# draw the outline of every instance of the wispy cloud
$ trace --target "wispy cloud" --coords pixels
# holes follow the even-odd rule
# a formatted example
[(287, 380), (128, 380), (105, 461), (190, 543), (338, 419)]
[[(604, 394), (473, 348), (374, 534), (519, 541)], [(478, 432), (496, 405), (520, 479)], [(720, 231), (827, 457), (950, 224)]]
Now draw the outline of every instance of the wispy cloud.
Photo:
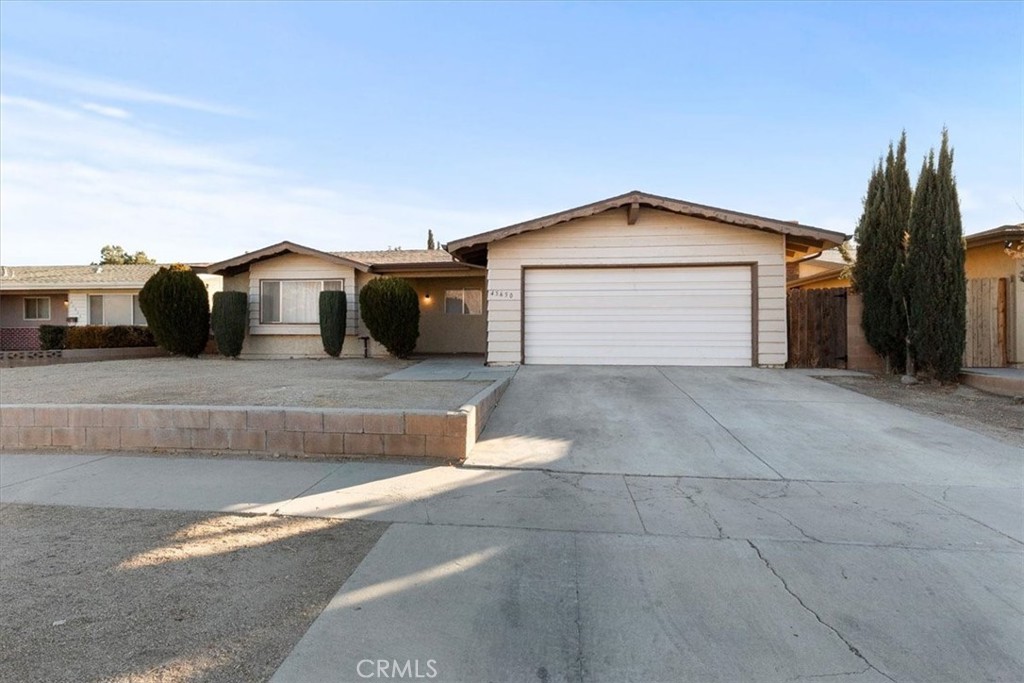
[(116, 107), (104, 105), (92, 102), (78, 103), (82, 109), (107, 117), (117, 119), (126, 119), (131, 118), (131, 113), (124, 109)]
[(412, 248), (424, 246), (428, 227), (443, 241), (513, 222), (514, 216), (498, 212), (451, 209), (434, 200), (394, 188), (353, 187), (325, 181), (312, 182), (247, 155), (245, 147), (225, 148), (192, 142), (164, 129), (156, 130), (143, 121), (87, 115), (81, 108), (62, 107), (29, 98), (0, 95), (0, 125), (5, 133), (0, 164), (0, 220), (3, 226), (3, 263), (89, 263), (103, 244), (130, 244), (163, 261), (214, 261), (286, 239), (325, 249), (372, 249), (394, 244)]
[(220, 104), (162, 92), (143, 87), (67, 71), (56, 68), (31, 64), (4, 55), (0, 65), (0, 69), (7, 79), (19, 79), (94, 98), (125, 102), (160, 105), (222, 116), (237, 117), (249, 116), (240, 109)]

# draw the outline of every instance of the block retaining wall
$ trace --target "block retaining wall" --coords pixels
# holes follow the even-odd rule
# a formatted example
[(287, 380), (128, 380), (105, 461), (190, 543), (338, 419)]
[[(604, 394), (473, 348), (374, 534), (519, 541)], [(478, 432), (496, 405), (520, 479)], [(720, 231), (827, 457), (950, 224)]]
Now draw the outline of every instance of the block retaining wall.
[(228, 406), (92, 405), (64, 405), (48, 404), (0, 406), (0, 449), (56, 449), (119, 451), (188, 451), (323, 456), (341, 455), (431, 457), (455, 460), (465, 459), (510, 380), (504, 379), (489, 386), (456, 411), (407, 411)]
[(75, 349), (55, 350), (9, 351), (0, 352), (0, 361), (3, 367), (15, 367), (31, 365), (44, 365), (101, 361), (161, 357), (170, 356), (163, 348), (152, 347), (130, 347), (106, 349)]

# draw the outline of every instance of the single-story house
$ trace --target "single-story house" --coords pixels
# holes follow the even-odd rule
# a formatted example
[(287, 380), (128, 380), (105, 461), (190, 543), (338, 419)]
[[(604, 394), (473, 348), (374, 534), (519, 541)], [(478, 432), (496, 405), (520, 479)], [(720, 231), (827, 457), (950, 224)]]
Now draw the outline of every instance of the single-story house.
[[(154, 264), (140, 265), (28, 266), (0, 267), (0, 350), (35, 350), (39, 348), (38, 328), (43, 325), (145, 325), (146, 321), (138, 302), (138, 294), (146, 282), (161, 266)], [(219, 289), (220, 277), (201, 275), (211, 294)]]
[(459, 261), (486, 269), (486, 359), (491, 364), (639, 364), (783, 366), (787, 360), (786, 265), (840, 244), (848, 237), (838, 232), (635, 191), (448, 243), (445, 248)]
[(419, 296), (421, 313), (419, 337), (416, 348), (417, 353), (483, 353), (486, 343), (486, 325), (485, 270), (481, 267), (457, 262), (443, 249), (327, 252), (286, 241), (207, 266), (205, 272), (223, 277), (223, 290), (246, 292), (249, 298), (249, 325), (242, 352), (243, 358), (312, 357), (324, 355), (319, 329), (318, 306), (319, 292), (337, 288), (346, 292), (348, 305), (347, 333), (342, 356), (386, 356), (386, 351), (369, 337), (359, 313), (358, 295), (363, 286), (372, 279), (383, 276), (401, 277), (411, 282)]
[(347, 292), (348, 320), (343, 356), (384, 355), (385, 351), (370, 338), (359, 316), (358, 292), (373, 278), (389, 275), (407, 278), (420, 296), (421, 318), (417, 353), (484, 353), (489, 364), (537, 363), (737, 365), (782, 366), (786, 361), (786, 264), (843, 243), (843, 233), (631, 191), (621, 196), (451, 242), (445, 250), (323, 251), (286, 241), (207, 266), (206, 273), (223, 276), (223, 290), (248, 293), (249, 327), (241, 356), (249, 358), (323, 356), (318, 323), (318, 293), (329, 288)]

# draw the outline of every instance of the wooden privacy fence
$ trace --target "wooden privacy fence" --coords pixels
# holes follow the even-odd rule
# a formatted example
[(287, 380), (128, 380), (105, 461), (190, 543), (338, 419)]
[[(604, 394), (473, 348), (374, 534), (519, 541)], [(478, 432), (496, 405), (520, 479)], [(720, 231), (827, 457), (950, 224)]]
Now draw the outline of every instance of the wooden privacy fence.
[(963, 359), (963, 367), (1001, 367), (1007, 365), (1008, 355), (1009, 318), (1007, 313), (1016, 309), (1013, 301), (1014, 289), (1008, 286), (1009, 282), (1007, 278), (987, 278), (967, 280), (966, 343)]
[(789, 352), (788, 367), (809, 368), (844, 368), (847, 364), (847, 289), (832, 289), (790, 290), (788, 294), (788, 340)]

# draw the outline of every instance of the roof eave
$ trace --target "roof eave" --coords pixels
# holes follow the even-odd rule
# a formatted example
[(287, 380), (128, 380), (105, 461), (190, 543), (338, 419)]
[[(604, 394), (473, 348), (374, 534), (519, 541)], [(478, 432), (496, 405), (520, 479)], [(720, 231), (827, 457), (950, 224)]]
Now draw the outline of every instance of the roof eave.
[(335, 264), (351, 267), (362, 272), (369, 272), (370, 265), (287, 241), (273, 245), (226, 260), (208, 265), (203, 269), (205, 273), (225, 276), (229, 276), (247, 271), (253, 263), (290, 253), (316, 257)]
[(445, 245), (445, 249), (459, 259), (465, 251), (498, 240), (604, 212), (633, 205), (640, 205), (745, 228), (762, 230), (779, 234), (810, 238), (838, 245), (850, 238), (842, 233), (794, 223), (702, 205), (635, 191), (618, 196), (453, 241)]

